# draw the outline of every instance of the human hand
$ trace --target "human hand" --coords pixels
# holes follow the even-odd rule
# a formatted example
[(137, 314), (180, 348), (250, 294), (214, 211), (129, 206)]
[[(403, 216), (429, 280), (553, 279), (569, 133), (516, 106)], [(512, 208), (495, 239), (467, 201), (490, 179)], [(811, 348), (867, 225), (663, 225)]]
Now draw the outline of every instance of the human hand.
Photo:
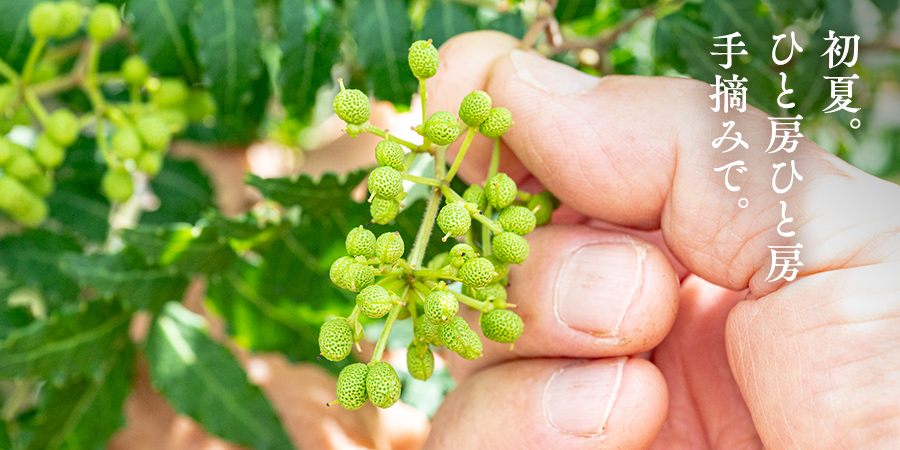
[[(512, 353), (502, 344), (486, 344), (485, 357), (463, 368), (469, 375), (446, 400), (435, 417), (427, 447), (486, 448), (570, 448), (604, 446), (608, 448), (881, 448), (900, 442), (900, 216), (900, 187), (860, 172), (804, 138), (791, 156), (765, 154), (771, 128), (766, 114), (749, 107), (744, 114), (717, 114), (710, 112), (710, 86), (696, 81), (662, 78), (620, 77), (596, 78), (516, 49), (518, 42), (497, 32), (479, 32), (456, 37), (441, 48), (441, 68), (430, 86), (429, 111), (457, 111), (459, 98), (479, 88), (512, 112), (515, 125), (503, 136), (502, 168), (526, 189), (542, 186), (552, 191), (565, 205), (556, 217), (569, 224), (547, 226), (529, 235), (531, 258), (511, 272), (510, 300), (527, 325)], [(739, 154), (752, 171), (742, 178), (741, 196), (751, 201), (743, 210), (712, 169), (737, 158), (712, 149), (709, 142), (722, 135), (724, 120), (733, 120), (751, 147)], [(771, 245), (789, 245), (802, 242), (802, 269), (795, 282), (767, 282)], [(771, 192), (772, 163), (793, 158), (804, 179), (780, 197)], [(788, 203), (796, 236), (782, 239), (775, 230), (781, 219), (780, 199)], [(467, 167), (488, 167), (489, 142), (476, 139), (467, 158), (483, 160)], [(606, 223), (656, 233), (609, 232)], [(461, 172), (463, 179), (483, 179), (484, 173)], [(686, 269), (679, 274), (666, 254)], [(649, 360), (632, 356), (652, 350)]]

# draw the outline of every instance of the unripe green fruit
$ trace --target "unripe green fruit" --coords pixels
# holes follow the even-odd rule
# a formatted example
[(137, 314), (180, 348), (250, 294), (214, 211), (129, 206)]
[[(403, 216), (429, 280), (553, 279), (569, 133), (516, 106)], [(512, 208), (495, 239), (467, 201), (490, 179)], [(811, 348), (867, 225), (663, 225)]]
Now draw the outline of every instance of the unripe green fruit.
[(395, 198), (402, 190), (402, 179), (398, 171), (390, 167), (381, 166), (374, 169), (370, 174), (368, 180), (368, 189), (370, 193), (386, 198)]
[(44, 167), (52, 169), (58, 167), (62, 162), (65, 156), (65, 150), (45, 133), (41, 133), (38, 138), (35, 146), (34, 157), (37, 162)]
[(346, 89), (337, 94), (333, 102), (333, 108), (336, 114), (344, 121), (350, 124), (360, 125), (368, 121), (370, 114), (370, 106), (368, 97), (362, 91), (354, 89)]
[(556, 201), (553, 195), (548, 191), (544, 191), (533, 196), (527, 203), (527, 208), (535, 213), (536, 223), (539, 226), (545, 225), (551, 221), (553, 211), (556, 206)]
[(80, 127), (78, 119), (69, 109), (59, 108), (49, 115), (46, 125), (46, 131), (56, 142), (64, 147), (68, 147), (73, 144), (80, 132)]
[(364, 228), (363, 226), (358, 226), (358, 227), (351, 229), (346, 238), (345, 242), (345, 246), (348, 253), (353, 256), (361, 256), (370, 257), (375, 254), (375, 247), (376, 239), (373, 232)]
[(405, 244), (399, 232), (388, 232), (379, 236), (375, 244), (375, 251), (376, 255), (382, 263), (392, 264), (402, 257), (405, 251)]
[(18, 99), (19, 93), (18, 89), (12, 84), (7, 83), (0, 85), (0, 116), (6, 115), (7, 110), (9, 110)]
[(481, 186), (475, 185), (470, 185), (464, 192), (462, 196), (465, 201), (469, 203), (473, 203), (476, 205), (477, 209), (482, 211), (486, 208), (487, 204), (487, 199), (485, 195), (484, 190)]
[(373, 222), (379, 224), (384, 225), (395, 219), (399, 212), (399, 202), (393, 198), (384, 198), (376, 196), (372, 201), (370, 207), (370, 212)]
[(17, 156), (23, 154), (27, 155), (28, 151), (27, 149), (4, 138), (0, 136), (0, 165), (5, 167)]
[(505, 278), (509, 273), (509, 265), (507, 262), (499, 260), (495, 255), (491, 255), (486, 258), (489, 259), (493, 265), (496, 272), (496, 274), (492, 282), (499, 282)]
[(88, 19), (88, 35), (94, 40), (100, 42), (106, 41), (114, 35), (121, 28), (121, 21), (118, 9), (113, 5), (106, 3), (101, 3), (94, 7)]
[(150, 69), (144, 60), (140, 55), (132, 55), (126, 58), (121, 67), (122, 76), (127, 84), (133, 86), (142, 86), (146, 81), (150, 73)]
[(375, 150), (376, 161), (379, 165), (393, 168), (398, 171), (404, 170), (403, 169), (405, 154), (402, 148), (398, 143), (386, 139), (381, 141), (376, 145)]
[(157, 174), (161, 170), (163, 163), (163, 155), (161, 152), (152, 150), (142, 152), (136, 161), (137, 169), (146, 174), (152, 176)]
[(479, 337), (473, 330), (469, 329), (462, 336), (464, 347), (464, 351), (458, 354), (463, 358), (469, 360), (473, 360), (482, 356), (483, 347)]
[(514, 343), (522, 334), (524, 327), (522, 319), (516, 314), (509, 310), (494, 310), (480, 316), (480, 320), (481, 328), (483, 333), (487, 338), (500, 343)]
[(516, 184), (509, 176), (504, 173), (499, 173), (487, 181), (485, 189), (485, 194), (488, 201), (496, 210), (501, 210), (511, 204), (514, 200), (517, 193), (517, 188)]
[(59, 75), (59, 66), (54, 62), (44, 59), (36, 64), (30, 80), (30, 84), (37, 84), (54, 78)]
[(140, 137), (150, 148), (163, 151), (168, 149), (172, 136), (170, 128), (162, 118), (156, 115), (146, 115), (137, 119), (136, 125), (136, 129)]
[(475, 249), (470, 244), (460, 243), (451, 248), (450, 253), (450, 265), (457, 268), (462, 266), (465, 262), (478, 257)]
[(407, 349), (407, 367), (410, 374), (415, 378), (423, 381), (428, 379), (433, 374), (434, 366), (434, 356), (428, 344), (414, 341), (410, 343)]
[(377, 285), (370, 285), (360, 291), (356, 298), (356, 303), (362, 313), (370, 318), (377, 319), (382, 317), (389, 313), (393, 305), (393, 300), (389, 292), (381, 286)]
[(21, 224), (30, 227), (34, 227), (42, 223), (47, 218), (49, 211), (47, 203), (42, 199), (35, 196), (33, 200), (24, 204), (24, 207), (16, 210), (9, 211), (15, 220)]
[(426, 343), (433, 343), (437, 334), (438, 326), (433, 323), (424, 316), (418, 316), (415, 320), (413, 325), (414, 329), (414, 336), (418, 341)]
[(353, 262), (346, 268), (344, 281), (346, 288), (354, 292), (359, 292), (374, 283), (374, 269), (370, 266)]
[(436, 325), (441, 325), (447, 323), (455, 317), (459, 309), (459, 303), (454, 295), (450, 292), (446, 290), (433, 290), (426, 298), (424, 308), (424, 314), (429, 321)]
[(330, 267), (329, 274), (331, 280), (335, 285), (349, 290), (349, 286), (345, 283), (348, 279), (347, 274), (350, 264), (354, 262), (353, 258), (349, 256), (343, 256), (334, 261)]
[(366, 380), (366, 388), (370, 401), (376, 406), (382, 408), (387, 408), (393, 405), (399, 400), (401, 392), (401, 384), (398, 375), (392, 366), (388, 363), (380, 361), (370, 364)]
[(84, 16), (84, 10), (82, 6), (78, 1), (72, 0), (69, 0), (58, 3), (58, 7), (60, 12), (60, 20), (53, 36), (58, 39), (63, 39), (75, 34), (80, 27)]
[(489, 95), (483, 91), (473, 91), (465, 97), (460, 105), (459, 114), (460, 119), (469, 126), (473, 128), (477, 128), (481, 126), (483, 122), (487, 119), (491, 110), (492, 101)]
[(493, 237), (492, 242), (494, 255), (502, 261), (513, 264), (520, 264), (526, 260), (530, 251), (530, 246), (524, 238), (512, 232), (502, 232)]
[(409, 49), (408, 62), (411, 70), (414, 76), (419, 79), (426, 79), (435, 75), (437, 71), (439, 63), (439, 57), (438, 52), (431, 40), (420, 40), (413, 43)]
[(521, 206), (510, 205), (503, 209), (499, 216), (498, 221), (505, 231), (509, 231), (521, 236), (530, 233), (536, 227), (536, 218), (534, 213), (528, 208)]
[(136, 158), (142, 153), (142, 143), (136, 131), (129, 127), (124, 127), (116, 130), (111, 140), (111, 146), (114, 154), (123, 160)]
[(344, 359), (350, 354), (353, 342), (352, 330), (347, 319), (343, 318), (334, 318), (322, 324), (318, 339), (319, 348), (322, 356), (331, 361), (339, 361)]
[(38, 175), (42, 170), (31, 154), (26, 152), (24, 153), (19, 153), (10, 160), (4, 168), (7, 174), (12, 176), (22, 181), (27, 180)]
[(3, 194), (0, 197), (0, 208), (6, 211), (18, 222), (27, 226), (35, 226), (39, 224), (46, 218), (48, 211), (46, 203), (13, 177), (0, 175), (0, 190)]
[(107, 198), (116, 202), (123, 202), (129, 199), (133, 194), (134, 189), (132, 177), (127, 171), (109, 170), (104, 175), (101, 182), (102, 191)]
[(353, 363), (343, 368), (338, 376), (336, 392), (338, 403), (347, 410), (358, 410), (368, 399), (366, 384), (368, 370), (368, 366), (362, 363)]
[(466, 233), (470, 228), (472, 219), (470, 214), (461, 203), (451, 203), (444, 206), (440, 211), (437, 218), (437, 223), (444, 233), (452, 237), (457, 237)]
[(483, 301), (490, 301), (496, 305), (504, 305), (508, 296), (506, 288), (500, 283), (496, 282), (493, 282), (482, 288), (468, 288), (468, 294), (478, 300)]
[(25, 187), (40, 197), (45, 197), (52, 193), (55, 186), (52, 177), (47, 172), (41, 173), (24, 182)]
[(29, 29), (32, 35), (37, 38), (47, 38), (51, 37), (57, 32), (61, 19), (61, 11), (56, 3), (44, 2), (36, 4), (29, 14), (28, 19)]
[(450, 144), (458, 137), (460, 130), (459, 122), (453, 114), (445, 111), (440, 111), (433, 114), (427, 120), (424, 125), (424, 135), (432, 142), (441, 146)]
[(159, 87), (151, 92), (151, 100), (157, 105), (163, 108), (179, 108), (187, 101), (189, 94), (189, 90), (185, 82), (178, 78), (167, 78), (160, 80)]
[(477, 335), (468, 325), (465, 320), (456, 315), (449, 323), (438, 326), (438, 339), (443, 342), (444, 346), (454, 352), (467, 359), (474, 359), (482, 355), (482, 345)]
[(493, 265), (487, 258), (475, 258), (464, 263), (459, 269), (458, 274), (464, 284), (471, 287), (484, 287), (491, 283), (496, 273)]
[(491, 109), (490, 112), (479, 128), (480, 133), (486, 137), (493, 139), (499, 137), (507, 131), (512, 124), (512, 119), (510, 111), (508, 109), (500, 107), (498, 108)]
[(199, 122), (203, 121), (216, 113), (216, 105), (215, 100), (211, 93), (203, 90), (196, 90), (191, 92), (189, 99), (183, 106), (183, 110), (188, 120), (192, 122)]

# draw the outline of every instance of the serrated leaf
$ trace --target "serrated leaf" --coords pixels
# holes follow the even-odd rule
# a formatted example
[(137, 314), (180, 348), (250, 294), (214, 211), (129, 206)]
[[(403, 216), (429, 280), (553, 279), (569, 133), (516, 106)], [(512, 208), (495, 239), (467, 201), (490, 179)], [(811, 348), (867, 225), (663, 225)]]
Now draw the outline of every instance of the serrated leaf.
[(140, 224), (164, 224), (174, 222), (181, 222), (192, 223), (197, 221), (206, 210), (214, 206), (213, 191), (208, 178), (193, 161), (167, 158), (161, 171), (151, 182), (151, 188), (153, 192), (160, 200), (160, 205), (157, 210), (143, 213)]
[(186, 76), (190, 79), (197, 80), (199, 76), (195, 53), (195, 47), (189, 26), (189, 19), (193, 6), (193, 0), (130, 0), (127, 4), (128, 11), (133, 15), (132, 34), (139, 47), (139, 52), (156, 72), (163, 76)]
[(73, 237), (38, 229), (25, 232), (18, 236), (8, 236), (0, 239), (0, 270), (7, 272), (10, 278), (40, 289), (51, 310), (76, 300), (78, 293), (78, 286), (60, 270), (59, 263), (59, 255), (68, 252), (80, 252), (81, 248)]
[(561, 23), (567, 23), (593, 14), (597, 7), (598, 0), (560, 0), (557, 4), (554, 10), (554, 14), (557, 20)]
[(367, 88), (378, 98), (402, 105), (407, 105), (419, 85), (408, 66), (408, 50), (412, 41), (411, 24), (405, 3), (401, 0), (371, 0), (358, 2), (351, 12), (351, 24), (350, 28), (357, 46), (358, 59), (366, 75)]
[(290, 178), (271, 178), (265, 179), (252, 174), (247, 177), (246, 184), (256, 187), (266, 197), (279, 203), (285, 207), (296, 206), (302, 206), (304, 214), (319, 216), (330, 213), (335, 210), (335, 205), (343, 205), (349, 197), (351, 192), (364, 180), (368, 173), (367, 169), (350, 172), (343, 180), (333, 173), (324, 174), (318, 181), (306, 175)]
[(96, 301), (83, 305), (71, 305), (58, 314), (11, 333), (0, 345), (0, 378), (31, 377), (51, 380), (58, 384), (72, 377), (89, 376), (113, 353), (120, 351), (128, 341), (128, 327), (132, 314), (111, 302)]
[(440, 0), (431, 4), (424, 16), (422, 29), (417, 32), (417, 39), (432, 39), (434, 46), (439, 47), (449, 39), (459, 34), (476, 30), (476, 24), (475, 17), (477, 13), (477, 9), (473, 7), (446, 0)]
[(123, 231), (123, 240), (130, 246), (141, 252), (155, 265), (174, 268), (183, 273), (206, 273), (222, 271), (236, 255), (227, 244), (225, 237), (221, 236), (216, 228), (210, 226), (183, 224), (170, 224), (161, 226), (142, 226)]
[(174, 302), (168, 304), (154, 322), (147, 340), (146, 348), (152, 383), (170, 402), (179, 413), (189, 415), (209, 432), (232, 442), (261, 450), (272, 449), (288, 449), (293, 447), (271, 405), (258, 387), (250, 384), (244, 371), (231, 353), (208, 336), (207, 324), (203, 318), (188, 311), (179, 304)]
[(33, 6), (41, 0), (19, 0), (15, 1), (0, 1), (0, 59), (19, 69), (24, 63), (33, 41), (29, 31), (27, 18)]
[(340, 57), (339, 48), (340, 42), (339, 29), (334, 3), (330, 0), (282, 0), (280, 7), (279, 23), (280, 39), (279, 45), (282, 52), (280, 77), (282, 88), (282, 101), (287, 109), (296, 117), (301, 118), (308, 117), (315, 103), (317, 90), (331, 80), (331, 67)]
[(108, 359), (100, 364), (91, 376), (75, 380), (61, 387), (49, 385), (42, 394), (43, 398), (37, 414), (35, 426), (28, 449), (40, 450), (67, 449), (98, 449), (105, 448), (106, 443), (113, 433), (124, 424), (123, 404), (131, 388), (131, 375), (133, 364), (134, 351), (129, 345), (126, 349), (104, 355)]

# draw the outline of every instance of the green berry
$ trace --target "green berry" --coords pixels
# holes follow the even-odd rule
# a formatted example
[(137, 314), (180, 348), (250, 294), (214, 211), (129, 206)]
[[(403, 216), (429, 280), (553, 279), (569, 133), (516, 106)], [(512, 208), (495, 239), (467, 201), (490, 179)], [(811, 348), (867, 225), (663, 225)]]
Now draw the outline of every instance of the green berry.
[(463, 235), (470, 229), (472, 219), (471, 215), (461, 203), (451, 203), (444, 206), (440, 211), (437, 218), (437, 223), (441, 229), (447, 236), (456, 237)]
[(13, 177), (0, 175), (0, 190), (3, 194), (0, 197), (0, 208), (6, 211), (18, 222), (27, 226), (34, 226), (38, 225), (46, 218), (48, 211), (46, 203)]
[(58, 39), (63, 39), (71, 36), (77, 32), (81, 25), (84, 14), (83, 6), (76, 0), (68, 0), (58, 3), (58, 7), (60, 12), (60, 20), (53, 36)]
[(506, 288), (500, 283), (496, 282), (493, 282), (482, 288), (468, 288), (468, 294), (478, 300), (483, 301), (490, 301), (497, 305), (505, 305), (508, 296)]
[(489, 95), (483, 91), (473, 91), (465, 97), (460, 105), (459, 114), (460, 119), (469, 126), (475, 128), (479, 128), (489, 115), (492, 105), (492, 101)]
[(488, 201), (496, 210), (501, 210), (511, 204), (515, 199), (517, 192), (517, 188), (516, 184), (509, 176), (504, 173), (499, 173), (487, 181), (485, 189), (485, 194)]
[(505, 278), (509, 273), (509, 264), (506, 262), (499, 259), (494, 255), (491, 255), (486, 258), (489, 259), (493, 265), (496, 272), (496, 274), (492, 282), (499, 282)]
[(414, 327), (414, 336), (418, 341), (426, 343), (433, 343), (437, 333), (438, 327), (424, 316), (418, 316), (415, 320), (413, 325)]
[(88, 35), (94, 40), (100, 42), (106, 41), (114, 35), (118, 31), (121, 26), (121, 21), (118, 9), (113, 5), (106, 3), (101, 3), (94, 7), (88, 19)]
[(554, 196), (548, 191), (543, 191), (543, 192), (533, 195), (527, 203), (527, 208), (533, 212), (536, 218), (536, 224), (539, 226), (545, 225), (550, 222), (552, 218), (552, 214), (557, 202)]
[(534, 213), (528, 208), (521, 206), (510, 205), (503, 209), (499, 216), (498, 221), (505, 231), (509, 231), (521, 236), (530, 233), (536, 227), (536, 218)]
[(395, 219), (399, 212), (399, 202), (393, 198), (384, 198), (377, 196), (371, 200), (370, 211), (373, 222), (379, 224), (384, 225)]
[(215, 100), (210, 92), (201, 90), (194, 90), (191, 93), (187, 102), (183, 105), (183, 109), (189, 121), (194, 122), (200, 122), (205, 120), (216, 113), (216, 105)]
[(36, 84), (53, 79), (59, 75), (59, 65), (54, 62), (44, 59), (36, 64), (29, 83)]
[(7, 83), (0, 85), (0, 116), (5, 116), (7, 111), (13, 106), (18, 99), (19, 95), (18, 89), (12, 84)]
[(401, 384), (398, 375), (392, 366), (388, 363), (379, 361), (369, 365), (366, 381), (366, 388), (370, 401), (376, 406), (382, 408), (387, 408), (393, 405), (399, 400), (401, 392)]
[(414, 42), (409, 50), (408, 61), (410, 68), (415, 77), (419, 79), (426, 79), (435, 75), (439, 64), (439, 57), (438, 52), (430, 39), (426, 41), (422, 40)]
[(484, 287), (491, 283), (496, 273), (493, 264), (487, 258), (479, 257), (466, 262), (459, 268), (458, 275), (464, 284), (470, 287)]
[(163, 163), (163, 154), (158, 151), (151, 150), (145, 151), (136, 159), (137, 169), (146, 174), (152, 176), (157, 174), (161, 170)]
[(405, 153), (402, 148), (398, 143), (386, 139), (381, 141), (376, 145), (375, 150), (376, 161), (379, 165), (393, 168), (398, 171), (403, 170), (403, 168)]
[(410, 374), (415, 378), (421, 380), (427, 380), (432, 375), (434, 368), (434, 356), (428, 344), (423, 342), (418, 342), (412, 341), (407, 349), (407, 367)]
[(368, 121), (370, 114), (370, 110), (369, 99), (362, 91), (354, 89), (347, 89), (341, 91), (335, 98), (333, 104), (333, 108), (338, 117), (349, 124), (360, 125)]
[(158, 87), (151, 92), (151, 99), (153, 103), (162, 108), (180, 108), (187, 100), (189, 95), (189, 91), (188, 87), (184, 81), (178, 78), (166, 78), (161, 80)]
[(524, 326), (522, 319), (516, 314), (509, 310), (494, 310), (480, 316), (481, 329), (485, 337), (494, 341), (502, 343), (513, 343), (521, 336)]
[(28, 151), (27, 149), (4, 138), (0, 136), (0, 165), (5, 166), (17, 156), (23, 154), (27, 155)]
[(357, 228), (353, 228), (347, 235), (345, 242), (345, 245), (348, 253), (353, 256), (359, 256), (370, 257), (375, 254), (375, 247), (376, 239), (373, 232), (364, 228), (363, 226), (358, 226)]
[(123, 160), (136, 158), (142, 153), (142, 143), (136, 131), (129, 127), (123, 127), (116, 130), (111, 139), (111, 145), (113, 153)]
[(101, 182), (102, 191), (107, 198), (116, 202), (123, 202), (129, 199), (133, 194), (134, 187), (131, 175), (127, 171), (113, 170), (109, 170), (104, 175)]
[(347, 410), (358, 410), (368, 399), (366, 384), (368, 370), (368, 366), (362, 363), (353, 363), (343, 368), (338, 376), (336, 392), (338, 403)]
[(499, 137), (509, 129), (512, 124), (511, 112), (507, 109), (501, 107), (492, 109), (482, 124), (480, 125), (479, 130), (483, 136), (493, 139)]
[(392, 264), (402, 257), (405, 251), (405, 244), (399, 232), (388, 232), (379, 236), (375, 244), (375, 253), (376, 255), (382, 263)]
[(52, 193), (55, 186), (51, 175), (46, 172), (44, 172), (24, 182), (25, 186), (34, 193), (41, 197), (45, 197)]
[(356, 303), (362, 313), (368, 317), (375, 319), (380, 318), (389, 313), (393, 305), (393, 299), (388, 291), (380, 285), (370, 285), (363, 289), (357, 294)]
[(459, 303), (454, 295), (450, 292), (446, 290), (433, 290), (427, 297), (425, 301), (424, 314), (429, 321), (436, 325), (441, 325), (447, 323), (455, 317), (459, 309)]
[(471, 245), (463, 243), (454, 245), (449, 252), (450, 258), (450, 265), (457, 268), (462, 266), (466, 262), (479, 256)]
[(368, 188), (369, 192), (384, 198), (395, 198), (402, 190), (402, 179), (399, 172), (391, 167), (382, 166), (374, 169), (370, 174), (368, 180)]
[(458, 136), (460, 132), (460, 127), (457, 118), (451, 113), (444, 111), (440, 111), (431, 115), (424, 124), (424, 135), (432, 142), (441, 146), (451, 144)]
[(482, 211), (486, 208), (487, 204), (487, 199), (485, 195), (484, 190), (481, 186), (475, 185), (471, 185), (463, 192), (463, 198), (466, 202), (475, 204), (477, 209)]
[(41, 165), (46, 168), (52, 169), (58, 167), (62, 162), (65, 156), (65, 150), (57, 143), (45, 133), (41, 133), (36, 142), (34, 154), (35, 160)]
[(359, 292), (374, 283), (374, 270), (371, 266), (360, 264), (356, 262), (352, 262), (347, 268), (345, 272), (344, 283), (348, 289), (354, 292)]
[(319, 348), (322, 356), (331, 361), (339, 361), (344, 359), (350, 354), (353, 342), (353, 334), (348, 320), (344, 318), (334, 318), (322, 324), (318, 339)]
[(51, 113), (47, 120), (46, 131), (56, 142), (64, 147), (68, 147), (73, 144), (80, 132), (80, 127), (78, 119), (70, 110), (61, 108)]
[(494, 236), (492, 240), (494, 255), (502, 261), (513, 264), (520, 264), (526, 260), (530, 251), (530, 246), (523, 237), (511, 232), (503, 232)]
[(462, 336), (464, 347), (463, 352), (458, 354), (463, 358), (469, 360), (473, 360), (482, 356), (483, 347), (479, 337), (473, 330), (469, 329)]
[(27, 180), (38, 175), (41, 171), (41, 167), (30, 153), (26, 152), (22, 153), (19, 153), (10, 160), (4, 168), (7, 174), (12, 176), (22, 181)]
[(153, 149), (160, 150), (167, 150), (172, 138), (172, 134), (169, 126), (159, 115), (146, 115), (137, 119), (136, 125), (136, 129), (140, 137), (147, 146)]
[(335, 285), (349, 290), (349, 286), (344, 282), (348, 279), (346, 274), (350, 264), (354, 262), (353, 258), (349, 256), (343, 256), (334, 261), (330, 267), (329, 274), (331, 280)]
[(34, 6), (29, 15), (28, 19), (28, 23), (31, 34), (37, 38), (48, 38), (56, 34), (61, 20), (61, 11), (56, 3), (46, 2), (42, 2)]
[(122, 76), (127, 84), (133, 86), (142, 86), (146, 81), (150, 73), (150, 70), (147, 64), (141, 56), (137, 55), (132, 55), (126, 58), (121, 67)]
[(475, 359), (482, 355), (482, 345), (477, 335), (468, 325), (465, 320), (456, 315), (449, 323), (438, 326), (438, 339), (443, 342), (443, 345), (466, 359)]

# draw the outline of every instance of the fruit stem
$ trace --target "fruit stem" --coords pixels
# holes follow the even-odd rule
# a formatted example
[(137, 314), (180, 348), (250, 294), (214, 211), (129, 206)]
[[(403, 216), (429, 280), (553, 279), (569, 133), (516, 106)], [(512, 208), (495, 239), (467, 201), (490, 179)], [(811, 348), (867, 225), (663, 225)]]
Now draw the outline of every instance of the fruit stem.
[(417, 278), (426, 279), (438, 278), (446, 280), (461, 281), (461, 279), (455, 277), (450, 273), (443, 269), (421, 269), (417, 270), (413, 270), (412, 275)]
[(441, 182), (435, 179), (424, 177), (417, 176), (405, 173), (401, 173), (401, 177), (406, 180), (421, 184), (430, 186), (435, 187), (441, 187)]
[(426, 79), (420, 77), (419, 82), (419, 95), (421, 100), (422, 118), (422, 123), (424, 124), (427, 118), (426, 107), (427, 94), (426, 85)]
[(12, 66), (7, 63), (0, 57), (0, 76), (7, 78), (10, 82), (14, 83), (14, 84), (18, 82), (19, 78), (18, 74)]
[[(499, 167), (500, 153), (500, 138), (496, 138), (495, 141), (487, 179), (485, 183), (496, 175)], [(492, 255), (492, 250), (490, 238), (490, 227), (482, 227), (482, 239), (481, 244), (484, 256), (488, 256)], [(489, 203), (483, 212), (483, 216), (486, 218), (490, 218), (492, 213), (492, 207)]]
[(32, 75), (39, 56), (43, 50), (47, 41), (47, 37), (38, 37), (35, 41), (30, 50), (23, 68), (21, 79), (21, 85), (27, 85)]
[[(376, 344), (374, 352), (372, 357), (371, 362), (378, 362), (380, 361), (393, 325), (397, 318), (402, 307), (405, 307), (401, 304), (397, 304), (392, 306), (391, 310), (387, 318), (383, 329)], [(404, 298), (408, 292), (408, 286), (400, 297)]]
[(526, 202), (530, 201), (533, 196), (532, 194), (525, 192), (521, 190), (517, 190), (517, 196)]
[[(496, 235), (504, 231), (495, 221), (494, 221), (483, 214), (473, 214), (472, 217), (486, 226), (486, 228)], [(489, 212), (490, 206), (485, 210)]]
[(389, 134), (384, 130), (372, 124), (367, 124), (362, 131), (371, 133), (383, 138), (393, 141), (410, 149), (415, 152), (421, 153), (429, 150), (430, 146), (422, 146), (414, 144), (398, 137), (393, 134)]
[(31, 89), (25, 89), (23, 93), (26, 104), (41, 124), (46, 126), (48, 118), (48, 113), (38, 98)]
[(453, 164), (444, 179), (444, 181), (449, 183), (452, 180), (461, 164), (473, 139), (477, 133), (477, 129), (472, 127), (467, 130), (465, 138)]
[[(487, 301), (481, 301), (456, 291), (447, 290), (457, 297), (458, 301), (483, 313), (487, 313), (494, 309), (493, 304)], [(423, 281), (423, 285), (427, 287), (433, 287), (437, 284), (433, 281)]]

